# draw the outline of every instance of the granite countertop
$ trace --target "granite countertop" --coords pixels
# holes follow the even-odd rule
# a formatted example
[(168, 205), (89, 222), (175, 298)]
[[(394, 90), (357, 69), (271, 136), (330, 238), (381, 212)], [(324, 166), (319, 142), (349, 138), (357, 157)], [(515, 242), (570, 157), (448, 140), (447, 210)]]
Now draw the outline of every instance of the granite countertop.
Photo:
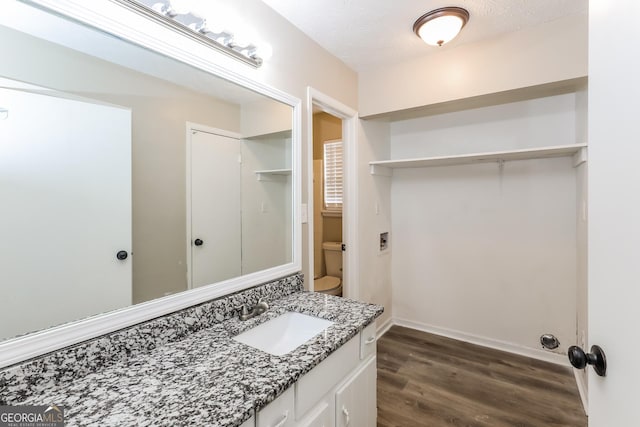
[[(171, 343), (90, 374), (65, 386), (54, 386), (20, 403), (24, 405), (53, 403), (65, 406), (65, 417), (68, 425), (110, 425), (114, 426), (187, 425), (238, 426), (251, 417), (254, 409), (259, 410), (274, 399), (330, 354), (355, 335), (384, 311), (380, 306), (317, 293), (297, 292), (270, 303), (269, 312), (244, 322), (234, 318), (194, 333), (179, 341)], [(231, 337), (287, 311), (304, 313), (334, 321), (325, 334), (321, 334), (284, 356), (274, 356), (235, 341)]]

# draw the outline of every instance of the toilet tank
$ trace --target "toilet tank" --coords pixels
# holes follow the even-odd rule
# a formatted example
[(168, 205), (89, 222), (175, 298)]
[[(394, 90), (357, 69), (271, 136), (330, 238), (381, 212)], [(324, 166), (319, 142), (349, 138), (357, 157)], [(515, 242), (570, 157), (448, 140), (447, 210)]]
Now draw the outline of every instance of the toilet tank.
[(323, 247), (325, 258), (327, 276), (331, 276), (339, 278), (342, 278), (342, 242), (323, 242)]

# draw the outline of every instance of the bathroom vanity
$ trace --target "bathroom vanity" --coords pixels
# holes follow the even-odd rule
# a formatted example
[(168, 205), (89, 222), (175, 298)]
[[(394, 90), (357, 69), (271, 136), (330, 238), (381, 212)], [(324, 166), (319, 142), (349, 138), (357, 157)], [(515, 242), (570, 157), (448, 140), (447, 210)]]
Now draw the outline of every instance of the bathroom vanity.
[(246, 421), (243, 426), (269, 427), (284, 426), (324, 427), (353, 425), (360, 426), (376, 426), (376, 391), (375, 322), (368, 326), (309, 372), (301, 377), (279, 397), (265, 407), (256, 412), (256, 418)]
[[(383, 307), (331, 296), (302, 291), (302, 275), (294, 275), (160, 318), (41, 357), (0, 371), (0, 405), (63, 405), (68, 425), (200, 425), (223, 426), (374, 426), (376, 418), (376, 395), (375, 320), (383, 311)], [(291, 352), (275, 356), (236, 341), (233, 337), (287, 312), (297, 312), (332, 321), (328, 328)], [(244, 304), (254, 305), (261, 299), (269, 302), (269, 311), (246, 321), (238, 320), (239, 308)]]

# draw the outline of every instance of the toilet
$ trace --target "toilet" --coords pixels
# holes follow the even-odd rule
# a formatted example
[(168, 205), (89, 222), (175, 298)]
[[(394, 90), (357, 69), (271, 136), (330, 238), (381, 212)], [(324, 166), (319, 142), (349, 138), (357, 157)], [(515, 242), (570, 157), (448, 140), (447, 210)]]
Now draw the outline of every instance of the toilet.
[(323, 242), (323, 252), (324, 250), (327, 275), (320, 278), (314, 279), (314, 291), (331, 295), (342, 296), (342, 242)]

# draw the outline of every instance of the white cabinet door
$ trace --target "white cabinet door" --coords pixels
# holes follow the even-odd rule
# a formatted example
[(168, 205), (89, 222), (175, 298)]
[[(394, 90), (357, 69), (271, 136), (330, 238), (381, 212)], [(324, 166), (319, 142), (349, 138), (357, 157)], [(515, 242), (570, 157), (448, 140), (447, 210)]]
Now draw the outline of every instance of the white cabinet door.
[(241, 186), (240, 165), (241, 144), (237, 139), (200, 131), (192, 131), (190, 138), (190, 189), (188, 189), (191, 198), (190, 215), (190, 228), (189, 232), (191, 257), (190, 276), (190, 287), (197, 287), (236, 277), (241, 275)]
[[(0, 89), (0, 108), (7, 111), (0, 115), (0, 289), (3, 300), (0, 328), (0, 339), (52, 326), (130, 305), (132, 297), (132, 258), (118, 260), (116, 254), (125, 250), (130, 256), (132, 241), (131, 208), (131, 112), (127, 109), (58, 97), (51, 91), (43, 94), (11, 89)], [(3, 85), (12, 85), (11, 81), (3, 78)]]
[(377, 420), (376, 391), (376, 380), (377, 376), (376, 367), (376, 358), (372, 357), (351, 379), (337, 390), (336, 395), (336, 427), (375, 427)]
[(334, 409), (330, 406), (330, 402), (322, 401), (314, 409), (310, 411), (309, 415), (297, 424), (297, 427), (333, 427), (334, 425), (333, 421), (335, 417)]

